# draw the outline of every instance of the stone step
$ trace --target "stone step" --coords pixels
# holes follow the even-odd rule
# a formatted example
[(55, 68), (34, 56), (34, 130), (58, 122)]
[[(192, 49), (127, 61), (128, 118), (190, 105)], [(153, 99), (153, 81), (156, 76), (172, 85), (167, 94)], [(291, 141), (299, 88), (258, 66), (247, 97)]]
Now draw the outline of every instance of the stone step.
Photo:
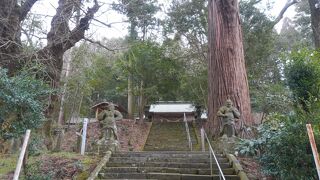
[[(161, 142), (165, 143), (167, 145), (179, 145), (177, 144), (184, 145), (188, 145), (187, 139), (186, 142), (182, 142), (181, 139), (173, 139), (171, 140), (165, 140)], [(155, 145), (160, 143), (156, 142), (154, 141), (160, 141), (162, 140), (160, 139), (154, 139), (156, 140), (152, 140), (146, 143), (145, 145)]]
[(146, 151), (150, 150), (155, 151), (155, 150), (160, 151), (176, 150), (180, 150), (183, 151), (187, 149), (188, 149), (190, 148), (186, 145), (178, 145), (180, 146), (176, 145), (178, 146), (170, 146), (162, 147), (154, 146), (156, 147), (152, 146), (145, 146), (144, 149)]
[[(200, 151), (131, 151), (127, 152), (117, 152), (112, 155), (119, 154), (200, 154), (200, 155), (202, 154), (207, 155), (205, 154), (209, 155), (209, 152), (208, 151), (204, 152)], [(215, 153), (217, 154), (221, 154), (222, 156), (222, 153)]]
[[(183, 158), (185, 157), (180, 158), (166, 157), (159, 156), (159, 157), (154, 156), (152, 157), (112, 157), (109, 159), (109, 163), (115, 162), (120, 163), (136, 163), (155, 162), (166, 162), (193, 163), (210, 163), (210, 158), (202, 157), (201, 158), (197, 157)], [(226, 158), (217, 158), (219, 163), (227, 163), (230, 161)]]
[[(190, 174), (209, 175), (211, 174), (211, 170), (209, 168), (205, 169), (193, 168), (179, 168), (159, 167), (104, 167), (102, 172), (105, 173), (152, 173), (150, 172), (157, 173), (171, 173)], [(232, 168), (226, 168), (222, 170), (225, 175), (234, 175), (235, 173), (234, 169)], [(218, 169), (214, 167), (213, 172), (214, 174), (218, 174)]]
[[(177, 132), (175, 135), (169, 138), (168, 137), (164, 137), (158, 136), (160, 135), (159, 133), (157, 137), (154, 135), (149, 137), (149, 140), (156, 140), (171, 141), (184, 140), (184, 142), (187, 142), (188, 141), (187, 136), (186, 134), (180, 134), (180, 132)], [(195, 142), (197, 142), (196, 136), (195, 132), (190, 132), (191, 140)], [(166, 133), (168, 132), (161, 132), (161, 134), (167, 134)]]
[[(99, 173), (98, 177), (101, 179), (149, 179), (168, 180), (218, 180), (220, 179), (219, 175), (201, 175), (187, 174), (167, 173)], [(239, 176), (233, 175), (225, 175), (226, 180), (240, 180)]]
[[(200, 151), (131, 151), (127, 152), (117, 152), (111, 155), (129, 155), (134, 154), (132, 155), (143, 154), (147, 154), (145, 155), (152, 154), (190, 154), (194, 155), (192, 154), (199, 155), (209, 155), (209, 152), (208, 151), (204, 152)], [(218, 153), (215, 155), (222, 155), (224, 154)]]
[[(204, 152), (190, 151), (189, 152), (183, 151), (146, 151), (142, 152), (130, 152), (116, 153), (111, 156), (116, 157), (152, 157), (171, 158), (208, 158), (208, 160), (210, 156), (209, 156), (208, 152)], [(218, 158), (221, 158), (226, 157), (222, 154), (216, 154), (217, 159)]]
[[(164, 162), (154, 162), (136, 163), (128, 163), (110, 162), (109, 164), (109, 161), (106, 165), (106, 167), (161, 167), (180, 168), (201, 168), (199, 169), (205, 168), (205, 169), (210, 167), (210, 163), (188, 163)], [(224, 169), (225, 168), (229, 168), (231, 167), (229, 163), (219, 163), (220, 167)], [(214, 163), (213, 162), (213, 167), (217, 167), (218, 166)]]
[[(185, 128), (185, 123), (183, 122), (170, 122), (158, 123), (154, 122), (151, 127), (149, 136), (145, 145), (144, 148), (145, 151), (151, 151), (158, 150), (156, 151), (177, 150), (189, 150), (187, 135)], [(193, 144), (193, 145), (198, 144), (195, 133), (194, 129), (192, 128), (190, 123), (190, 133)]]

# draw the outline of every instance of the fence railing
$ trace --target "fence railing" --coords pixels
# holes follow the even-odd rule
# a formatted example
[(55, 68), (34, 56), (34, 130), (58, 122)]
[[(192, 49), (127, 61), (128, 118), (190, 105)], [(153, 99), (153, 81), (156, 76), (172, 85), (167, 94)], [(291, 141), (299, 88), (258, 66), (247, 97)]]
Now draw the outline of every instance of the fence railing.
[(203, 149), (201, 150), (205, 151), (204, 146), (204, 141), (207, 141), (209, 148), (210, 161), (210, 165), (211, 175), (213, 175), (213, 159), (214, 159), (218, 168), (219, 174), (219, 176), (220, 180), (225, 180), (225, 179), (224, 175), (220, 166), (217, 158), (214, 152), (208, 137), (204, 129), (202, 127), (201, 129), (201, 134), (205, 137), (201, 137), (203, 138), (202, 141), (203, 147), (202, 145)]
[(313, 130), (311, 124), (306, 124), (307, 130), (308, 135), (310, 143), (312, 150), (313, 155), (315, 164), (316, 164), (316, 168), (318, 175), (319, 179), (320, 177), (320, 160), (318, 152), (317, 147), (314, 136)]
[(190, 150), (192, 151), (192, 145), (193, 147), (191, 137), (190, 135), (190, 132), (188, 124), (185, 113), (184, 114), (184, 119), (185, 125), (187, 136), (187, 138)]

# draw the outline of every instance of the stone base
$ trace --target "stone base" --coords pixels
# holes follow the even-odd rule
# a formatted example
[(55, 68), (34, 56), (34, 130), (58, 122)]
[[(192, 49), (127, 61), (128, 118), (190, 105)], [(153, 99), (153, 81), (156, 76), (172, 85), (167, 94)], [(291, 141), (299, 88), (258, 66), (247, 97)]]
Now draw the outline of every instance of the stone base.
[(235, 150), (236, 146), (240, 140), (241, 139), (235, 136), (231, 137), (227, 137), (226, 135), (222, 135), (224, 136), (220, 137), (214, 141), (212, 145), (215, 151), (220, 152), (224, 152), (228, 154), (235, 154)]
[(92, 152), (99, 155), (103, 155), (108, 151), (115, 152), (119, 151), (119, 143), (118, 141), (114, 141), (108, 140), (110, 141), (102, 141), (104, 142), (99, 141), (94, 144), (93, 143)]

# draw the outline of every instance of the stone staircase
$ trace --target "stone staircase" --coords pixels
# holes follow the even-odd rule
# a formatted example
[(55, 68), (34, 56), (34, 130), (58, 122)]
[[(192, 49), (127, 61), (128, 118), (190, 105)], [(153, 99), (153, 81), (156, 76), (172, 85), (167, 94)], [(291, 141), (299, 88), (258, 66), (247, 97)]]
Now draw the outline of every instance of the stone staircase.
[[(109, 151), (95, 170), (92, 174), (94, 178), (89, 178), (90, 180), (95, 179), (148, 179), (171, 180), (216, 180), (220, 179), (217, 165), (213, 159), (212, 163), (213, 171), (211, 175), (210, 162), (210, 157), (209, 152), (200, 152), (200, 144), (196, 134), (196, 129), (191, 123), (189, 124), (190, 134), (193, 144), (193, 151), (190, 151), (188, 144), (184, 122), (175, 122), (157, 123), (153, 122), (147, 141), (142, 152), (118, 152), (112, 153)], [(240, 164), (234, 156), (230, 155), (216, 154), (220, 166), (227, 180), (248, 180)]]
[[(210, 164), (210, 160), (208, 152), (166, 151), (150, 151), (146, 152), (121, 152), (113, 153), (109, 160), (99, 173), (97, 179), (148, 179), (171, 180), (218, 180), (219, 178), (217, 165), (213, 162), (213, 175), (211, 175)], [(228, 158), (221, 154), (216, 155), (227, 180), (240, 180), (240, 176), (237, 176), (232, 164)]]
[[(164, 123), (157, 122), (153, 122), (148, 138), (144, 147), (144, 151), (186, 151), (190, 150), (188, 144), (187, 135), (184, 122), (162, 122)], [(190, 134), (192, 142), (194, 146), (195, 148), (198, 143), (195, 131), (191, 123), (189, 123)]]

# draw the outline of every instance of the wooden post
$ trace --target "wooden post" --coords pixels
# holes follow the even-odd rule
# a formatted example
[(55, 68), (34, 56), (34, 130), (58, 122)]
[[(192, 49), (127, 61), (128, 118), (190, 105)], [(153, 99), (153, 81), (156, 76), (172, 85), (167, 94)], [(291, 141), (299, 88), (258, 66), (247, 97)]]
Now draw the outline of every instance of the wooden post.
[(97, 121), (98, 120), (99, 108), (97, 108), (95, 113), (95, 117)]
[(205, 140), (204, 133), (204, 129), (202, 126), (200, 133), (201, 131), (201, 145), (202, 149), (201, 147), (203, 153), (204, 151), (205, 153)]
[(19, 157), (15, 171), (14, 175), (13, 180), (18, 180), (21, 169), (22, 164), (24, 157), (28, 142), (30, 135), (31, 130), (28, 129), (26, 132), (23, 144)]
[(86, 140), (86, 136), (87, 128), (88, 118), (84, 118), (83, 125), (83, 132), (82, 136), (81, 151), (81, 155), (84, 155), (85, 149)]
[(317, 149), (317, 148), (314, 137), (313, 130), (311, 126), (311, 124), (306, 124), (307, 129), (308, 133), (309, 139), (311, 146), (314, 158), (314, 160), (315, 162), (318, 175), (319, 179), (320, 177), (320, 162), (319, 155)]

